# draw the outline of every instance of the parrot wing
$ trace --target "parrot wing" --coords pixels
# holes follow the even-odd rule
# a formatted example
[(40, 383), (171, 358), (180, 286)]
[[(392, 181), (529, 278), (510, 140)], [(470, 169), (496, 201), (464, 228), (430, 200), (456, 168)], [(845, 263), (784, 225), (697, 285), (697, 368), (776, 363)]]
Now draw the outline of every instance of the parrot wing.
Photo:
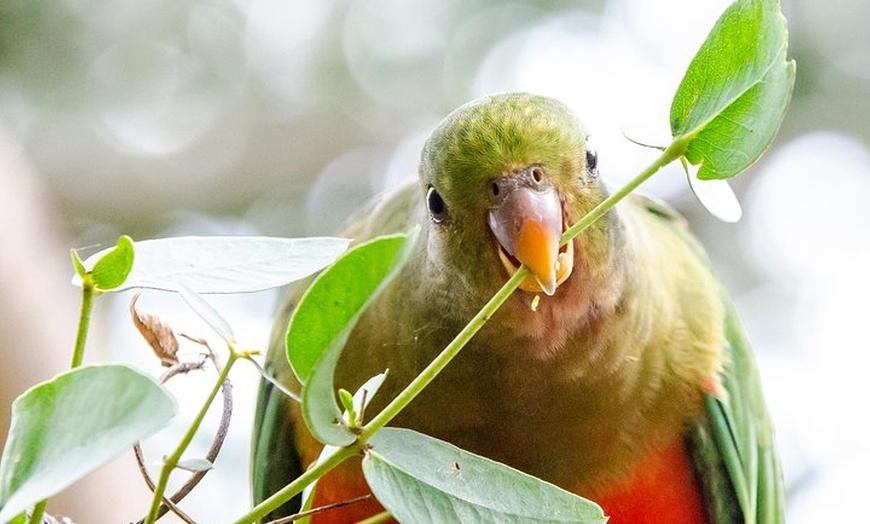
[[(723, 368), (719, 381), (705, 397), (706, 416), (694, 422), (689, 435), (689, 444), (696, 471), (699, 476), (712, 524), (779, 524), (784, 522), (785, 495), (782, 473), (775, 444), (773, 427), (764, 402), (759, 376), (749, 344), (737, 314), (723, 290), (722, 295), (726, 305), (725, 331), (726, 342), (723, 352)], [(631, 196), (643, 200), (650, 213), (671, 223), (696, 254), (709, 265), (709, 260), (700, 245), (690, 233), (684, 218), (665, 204), (642, 196)]]
[[(297, 443), (293, 438), (297, 431), (295, 425), (303, 423), (299, 414), (298, 403), (265, 378), (261, 382), (255, 411), (252, 447), (251, 479), (254, 503), (258, 504), (297, 478), (304, 470)], [(381, 235), (408, 231), (421, 213), (419, 187), (415, 179), (373, 199), (348, 220), (348, 225), (341, 235), (352, 239), (354, 245)], [(264, 367), (267, 373), (289, 390), (298, 393), (301, 388), (287, 360), (285, 344), (289, 321), (298, 301), (311, 283), (313, 277), (293, 284), (277, 316), (270, 339), (269, 348)], [(301, 497), (297, 496), (265, 520), (271, 520), (297, 513), (301, 504)]]
[[(252, 451), (252, 465), (251, 472), (254, 503), (258, 504), (288, 484), (304, 471), (292, 437), (295, 433), (294, 426), (299, 420), (289, 415), (295, 401), (276, 388), (274, 384), (263, 379), (260, 387), (255, 414)], [(270, 514), (265, 521), (287, 516), (297, 512), (301, 504), (301, 499), (298, 495), (277, 511)]]
[(775, 445), (772, 425), (764, 403), (758, 374), (750, 349), (735, 311), (729, 306), (725, 325), (727, 339), (725, 364), (719, 391), (706, 395), (707, 419), (697, 422), (692, 432), (693, 455), (704, 485), (705, 495), (713, 523), (779, 524), (784, 522), (785, 495), (782, 474)]

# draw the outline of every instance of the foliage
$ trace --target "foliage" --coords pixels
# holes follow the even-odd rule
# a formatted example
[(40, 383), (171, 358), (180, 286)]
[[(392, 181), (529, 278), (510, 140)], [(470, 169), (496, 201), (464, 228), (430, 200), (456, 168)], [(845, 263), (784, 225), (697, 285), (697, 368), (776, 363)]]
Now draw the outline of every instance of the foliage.
[(175, 400), (153, 378), (125, 365), (111, 364), (80, 367), (31, 388), (16, 400), (12, 407), (12, 424), (9, 441), (4, 449), (0, 471), (0, 521), (5, 522), (31, 505), (66, 488), (73, 482), (121, 453), (139, 440), (146, 438), (164, 426), (176, 413)]
[(462, 450), (450, 444), (409, 430), (385, 427), (369, 440), (372, 448), (367, 454), (362, 466), (369, 485), (380, 502), (390, 509), (396, 518), (403, 522), (417, 522), (425, 514), (433, 522), (496, 522), (505, 524), (531, 522), (543, 524), (572, 523), (602, 523), (607, 520), (598, 506), (560, 488), (498, 463)]
[(413, 244), (415, 236), (394, 235), (379, 238), (356, 247), (339, 259), (316, 279), (303, 297), (291, 320), (287, 336), (288, 357), (294, 370), (303, 382), (302, 398), (303, 416), (313, 435), (326, 444), (341, 446), (352, 444), (356, 438), (347, 425), (343, 423), (340, 409), (336, 403), (333, 375), (336, 364), (347, 339), (365, 307), (401, 266), (409, 252), (408, 246)]
[(704, 180), (730, 178), (744, 171), (767, 149), (780, 126), (791, 95), (795, 72), (794, 61), (787, 61), (787, 35), (785, 18), (781, 14), (778, 2), (761, 0), (735, 2), (722, 15), (690, 64), (673, 100), (671, 110), (671, 129), (675, 139), (688, 141), (684, 155), (689, 162), (701, 166), (696, 176)]

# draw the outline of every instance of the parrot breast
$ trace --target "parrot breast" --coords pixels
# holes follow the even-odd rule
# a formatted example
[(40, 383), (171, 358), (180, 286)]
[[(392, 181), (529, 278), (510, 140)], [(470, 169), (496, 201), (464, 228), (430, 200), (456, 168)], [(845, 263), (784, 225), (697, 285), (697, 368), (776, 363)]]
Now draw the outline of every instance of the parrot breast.
[(704, 508), (703, 497), (684, 444), (681, 439), (672, 445), (653, 452), (636, 468), (629, 480), (593, 498), (610, 518), (609, 524), (706, 524), (708, 520)]

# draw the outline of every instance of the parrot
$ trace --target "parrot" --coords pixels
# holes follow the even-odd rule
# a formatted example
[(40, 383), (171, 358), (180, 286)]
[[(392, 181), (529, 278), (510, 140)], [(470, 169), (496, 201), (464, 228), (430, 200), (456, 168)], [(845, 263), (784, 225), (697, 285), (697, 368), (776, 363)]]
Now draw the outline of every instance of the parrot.
[[(562, 233), (611, 193), (599, 174), (599, 159), (583, 124), (568, 106), (552, 98), (520, 91), (486, 96), (456, 108), (434, 130), (422, 148), (417, 178), (374, 199), (350, 219), (343, 235), (359, 242), (420, 227), (406, 264), (372, 300), (351, 332), (335, 371), (335, 384), (353, 392), (372, 376), (390, 370), (366, 413), (376, 413), (426, 366), (522, 265), (529, 270), (517, 289), (436, 379), (393, 420), (392, 425), (413, 429), (527, 473), (599, 504), (612, 524), (667, 523), (783, 523), (785, 490), (771, 419), (765, 405), (757, 368), (737, 313), (683, 217), (659, 201), (633, 192), (572, 240), (560, 246)], [(323, 448), (305, 429), (299, 404), (266, 379), (258, 394), (252, 448), (252, 485), (256, 503), (288, 484), (315, 461)], [(264, 367), (275, 381), (294, 392), (301, 387), (286, 359), (285, 336), (294, 308), (309, 282), (294, 283), (278, 313)], [(346, 461), (319, 480), (314, 491), (315, 508), (370, 494), (359, 460)], [(315, 524), (355, 522), (384, 511), (372, 497), (315, 514)], [(299, 495), (271, 515), (272, 519), (299, 511)]]

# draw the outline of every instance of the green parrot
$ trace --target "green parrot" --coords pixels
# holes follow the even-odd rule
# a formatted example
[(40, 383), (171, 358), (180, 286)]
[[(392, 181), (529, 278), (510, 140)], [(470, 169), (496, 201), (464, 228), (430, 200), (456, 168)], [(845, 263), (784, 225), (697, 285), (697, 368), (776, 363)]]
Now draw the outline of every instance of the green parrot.
[[(422, 151), (418, 181), (378, 197), (357, 215), (343, 234), (358, 242), (420, 226), (421, 232), (406, 265), (365, 311), (347, 344), (336, 371), (336, 385), (353, 392), (372, 376), (389, 368), (389, 376), (366, 413), (375, 413), (430, 362), (522, 264), (531, 271), (519, 288), (435, 381), (394, 420), (393, 425), (410, 428), (522, 470), (600, 504), (612, 523), (771, 523), (784, 521), (784, 488), (772, 430), (751, 353), (737, 317), (702, 250), (678, 214), (647, 198), (631, 195), (569, 243), (559, 246), (561, 233), (609, 195), (599, 175), (597, 153), (587, 145), (587, 132), (570, 110), (554, 99), (521, 92), (488, 96), (456, 109), (435, 129)], [(316, 459), (322, 447), (307, 433), (297, 404), (264, 380), (260, 390), (255, 421), (252, 470), (255, 501), (261, 501), (291, 481)], [(292, 391), (300, 387), (286, 359), (285, 334), (294, 306), (307, 284), (294, 286), (276, 322), (266, 364), (269, 373)], [(345, 462), (316, 485), (315, 505), (325, 505), (369, 493), (358, 462)], [(371, 500), (319, 514), (313, 522), (354, 522), (383, 510)], [(281, 516), (298, 511), (298, 498), (281, 508)]]

